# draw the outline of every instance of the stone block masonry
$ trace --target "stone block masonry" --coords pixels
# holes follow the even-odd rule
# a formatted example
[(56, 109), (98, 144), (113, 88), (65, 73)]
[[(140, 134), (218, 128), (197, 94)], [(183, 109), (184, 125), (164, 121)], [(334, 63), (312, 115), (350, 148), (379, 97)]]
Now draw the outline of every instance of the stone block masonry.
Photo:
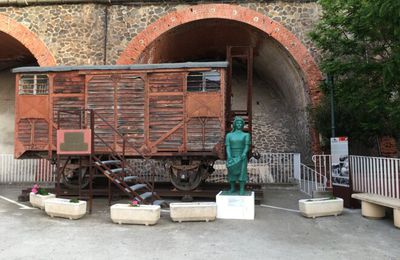
[[(155, 35), (153, 26), (159, 21), (166, 18), (175, 20), (170, 22), (193, 21), (197, 19), (207, 19), (205, 15), (196, 12), (214, 12), (219, 14), (215, 17), (228, 17), (233, 19), (230, 15), (242, 16), (236, 21), (250, 25), (269, 26), (268, 28), (255, 28), (264, 32), (266, 37), (270, 36), (282, 44), (282, 48), (294, 57), (298, 67), (300, 81), (306, 82), (304, 90), (301, 83), (292, 88), (299, 88), (299, 93), (305, 93), (309, 98), (297, 98), (298, 102), (288, 102), (299, 104), (314, 103), (318, 101), (320, 95), (317, 86), (320, 73), (312, 60), (319, 60), (319, 53), (308, 38), (308, 33), (318, 20), (322, 10), (316, 1), (246, 1), (135, 1), (124, 3), (101, 4), (97, 3), (39, 5), (31, 4), (23, 7), (9, 6), (0, 7), (0, 31), (10, 35), (23, 44), (37, 60), (39, 66), (66, 65), (93, 65), (125, 63), (135, 62), (133, 52), (143, 49), (146, 41)], [(314, 149), (317, 143), (316, 138), (310, 136), (307, 120), (303, 113), (297, 113), (294, 117), (299, 118), (299, 125), (306, 126), (300, 136), (296, 134), (296, 127), (287, 123), (292, 120), (287, 118), (290, 110), (283, 109), (281, 117), (273, 116), (271, 110), (264, 110), (255, 115), (254, 130), (257, 135), (254, 139), (256, 148), (263, 151), (278, 152), (300, 152), (308, 153), (311, 147), (310, 140)], [(226, 9), (212, 7), (222, 3), (234, 7)], [(281, 87), (286, 85), (288, 81), (271, 85)], [(138, 36), (142, 37), (143, 42), (132, 42)], [(264, 103), (268, 103), (270, 99), (263, 99)], [(238, 11), (235, 15), (235, 8), (245, 11)], [(193, 15), (192, 19), (187, 15)]]
[[(107, 39), (107, 64), (115, 64), (120, 55), (132, 39), (149, 25), (169, 13), (196, 4), (191, 1), (168, 1), (164, 2), (142, 1), (142, 3), (105, 5), (99, 4), (82, 4), (42, 5), (22, 7), (0, 7), (0, 14), (15, 20), (37, 36), (49, 49), (58, 65), (80, 65), (89, 64), (94, 65), (103, 64), (104, 56), (104, 40)], [(269, 2), (261, 1), (223, 1), (249, 8), (267, 16), (280, 23), (296, 36), (307, 48), (310, 53), (317, 59), (319, 55), (307, 35), (318, 18), (321, 12), (320, 6), (315, 1), (273, 1)], [(108, 22), (107, 37), (105, 37), (105, 29), (106, 7), (108, 11)], [(221, 3), (221, 1), (206, 1), (206, 3)]]

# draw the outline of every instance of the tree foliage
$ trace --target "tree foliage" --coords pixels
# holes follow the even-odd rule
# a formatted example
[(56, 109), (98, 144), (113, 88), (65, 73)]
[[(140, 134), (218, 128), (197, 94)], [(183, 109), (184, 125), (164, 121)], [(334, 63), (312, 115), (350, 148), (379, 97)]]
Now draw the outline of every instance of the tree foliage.
[[(311, 38), (322, 51), (322, 60), (320, 66), (324, 73), (334, 75), (337, 130), (337, 135), (346, 135), (356, 139), (364, 140), (374, 136), (390, 135), (398, 136), (400, 132), (400, 0), (320, 0), (323, 11), (322, 18), (311, 34)], [(317, 129), (326, 137), (330, 137), (330, 114), (329, 89), (325, 83), (320, 86), (326, 97), (313, 111)]]

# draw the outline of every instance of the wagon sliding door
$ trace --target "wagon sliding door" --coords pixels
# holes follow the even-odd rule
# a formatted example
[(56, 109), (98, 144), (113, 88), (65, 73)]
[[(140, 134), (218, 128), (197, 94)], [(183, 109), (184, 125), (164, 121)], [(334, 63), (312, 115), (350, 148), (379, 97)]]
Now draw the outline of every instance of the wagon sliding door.
[(224, 81), (224, 70), (215, 70), (197, 71), (188, 72), (187, 83), (186, 101), (187, 149), (190, 152), (208, 152), (213, 154), (217, 154), (220, 158), (223, 156), (222, 149), (225, 131), (224, 124), (224, 109), (223, 94), (225, 82)]
[[(99, 136), (95, 138), (95, 150), (101, 152), (109, 152), (108, 145), (117, 151), (122, 151), (122, 139), (112, 128), (112, 127), (125, 136), (129, 142), (126, 147), (127, 154), (137, 155), (135, 149), (139, 149), (144, 144), (144, 88), (145, 84), (142, 76), (130, 74), (108, 74), (106, 75), (88, 75), (87, 82), (87, 108), (95, 110), (101, 117), (95, 117), (95, 133)], [(101, 141), (103, 140), (108, 144), (106, 145)]]
[(186, 71), (178, 73), (153, 73), (148, 75), (148, 111), (147, 115), (148, 125), (148, 146), (152, 154), (163, 155), (167, 155), (175, 152), (191, 154), (199, 154), (204, 155), (205, 153), (222, 156), (221, 151), (225, 132), (224, 123), (224, 104), (222, 96), (224, 89), (224, 75), (222, 70), (203, 69), (190, 72)]
[(149, 107), (148, 116), (148, 126), (149, 130), (148, 145), (152, 153), (164, 154), (163, 153), (184, 151), (183, 133), (184, 121), (184, 106), (183, 89), (185, 77), (184, 73), (152, 73), (148, 75), (148, 87), (149, 91), (148, 96)]

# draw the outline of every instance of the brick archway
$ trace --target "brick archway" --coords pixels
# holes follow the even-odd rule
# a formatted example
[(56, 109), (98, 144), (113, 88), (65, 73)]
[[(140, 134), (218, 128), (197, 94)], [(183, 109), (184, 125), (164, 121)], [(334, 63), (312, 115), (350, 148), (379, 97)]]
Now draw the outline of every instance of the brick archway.
[(317, 104), (320, 97), (320, 93), (318, 89), (318, 83), (321, 78), (321, 74), (314, 60), (300, 40), (282, 25), (274, 21), (270, 18), (262, 14), (250, 9), (235, 5), (223, 4), (203, 4), (189, 7), (167, 14), (150, 25), (143, 31), (133, 38), (126, 48), (122, 53), (117, 61), (117, 64), (128, 64), (135, 63), (139, 56), (146, 48), (150, 44), (164, 33), (171, 29), (190, 22), (205, 19), (227, 19), (241, 22), (257, 28), (267, 34), (281, 44), (291, 55), (301, 69), (305, 76), (305, 80), (308, 86), (311, 102)]
[[(277, 41), (288, 51), (303, 73), (305, 82), (308, 88), (308, 92), (312, 105), (318, 104), (321, 96), (318, 85), (321, 78), (321, 73), (313, 58), (305, 47), (298, 38), (281, 24), (262, 14), (253, 10), (236, 5), (224, 4), (204, 4), (184, 8), (167, 14), (150, 25), (131, 40), (126, 48), (121, 54), (116, 64), (130, 64), (135, 63), (144, 50), (154, 41), (163, 34), (172, 29), (190, 22), (206, 19), (221, 19), (237, 21), (256, 28), (260, 30)], [(313, 152), (318, 152), (320, 148), (318, 135), (315, 129), (310, 129)]]
[(19, 23), (11, 18), (6, 16), (0, 15), (0, 31), (4, 32), (14, 38), (27, 48), (32, 54), (36, 59), (40, 66), (52, 66), (56, 65), (56, 61), (51, 53), (44, 43), (32, 32), (24, 26)]

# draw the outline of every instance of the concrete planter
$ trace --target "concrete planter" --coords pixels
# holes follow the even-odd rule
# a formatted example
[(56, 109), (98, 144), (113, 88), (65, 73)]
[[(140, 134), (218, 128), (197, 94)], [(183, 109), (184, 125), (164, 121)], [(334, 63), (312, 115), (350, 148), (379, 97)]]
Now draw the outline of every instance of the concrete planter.
[(141, 205), (137, 207), (130, 206), (129, 204), (116, 204), (110, 207), (111, 214), (111, 218), (114, 223), (123, 224), (143, 224), (147, 226), (156, 224), (160, 218), (160, 214), (161, 210), (159, 205)]
[(45, 210), (48, 215), (52, 217), (59, 217), (71, 219), (78, 219), (84, 216), (86, 213), (87, 204), (86, 201), (80, 201), (77, 203), (73, 203), (68, 199), (57, 198), (53, 198), (53, 199), (46, 200), (45, 205)]
[(32, 206), (37, 208), (44, 209), (45, 209), (45, 202), (47, 199), (51, 199), (56, 197), (55, 194), (42, 195), (31, 192), (29, 198), (29, 200)]
[(313, 218), (323, 216), (328, 216), (332, 215), (336, 216), (342, 213), (343, 209), (343, 199), (339, 198), (334, 199), (324, 198), (316, 198), (312, 199), (305, 199), (299, 200), (299, 208), (302, 215), (306, 217), (311, 217)]
[(172, 220), (177, 222), (188, 221), (206, 221), (206, 222), (215, 220), (217, 213), (217, 208), (216, 203), (212, 202), (199, 202), (195, 203), (170, 203), (170, 215)]

